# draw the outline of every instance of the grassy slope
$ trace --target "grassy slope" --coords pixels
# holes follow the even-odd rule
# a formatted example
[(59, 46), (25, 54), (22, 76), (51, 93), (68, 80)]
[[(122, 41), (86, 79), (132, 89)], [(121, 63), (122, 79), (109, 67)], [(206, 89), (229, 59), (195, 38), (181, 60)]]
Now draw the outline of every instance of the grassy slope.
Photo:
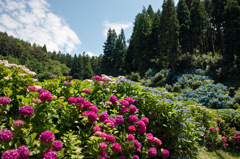
[(211, 151), (207, 151), (203, 148), (200, 149), (200, 150), (198, 159), (240, 159), (240, 152), (236, 153), (224, 152), (226, 151), (221, 150)]

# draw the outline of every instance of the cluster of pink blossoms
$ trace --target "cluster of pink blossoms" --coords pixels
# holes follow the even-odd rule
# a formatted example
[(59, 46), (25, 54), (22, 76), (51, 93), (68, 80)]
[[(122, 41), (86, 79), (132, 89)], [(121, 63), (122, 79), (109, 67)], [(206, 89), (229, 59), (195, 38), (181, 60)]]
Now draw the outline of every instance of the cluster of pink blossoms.
[(18, 149), (14, 150), (8, 150), (3, 153), (1, 157), (1, 159), (28, 159), (29, 155), (30, 157), (30, 152), (26, 146), (20, 146)]
[(15, 120), (13, 123), (13, 126), (18, 127), (23, 126), (24, 125), (23, 121), (18, 119), (19, 120)]
[(109, 80), (109, 79), (105, 77), (101, 78), (103, 77), (96, 75), (93, 77), (94, 80), (99, 81), (108, 82)]
[(34, 108), (31, 106), (22, 106), (24, 107), (20, 107), (19, 112), (20, 115), (24, 116), (28, 116), (28, 117), (32, 115), (34, 112)]
[(27, 87), (28, 89), (29, 90), (35, 92), (37, 91), (37, 88), (33, 85), (31, 85)]
[(3, 96), (4, 97), (0, 97), (0, 104), (7, 105), (5, 104), (10, 104), (10, 98)]
[(0, 131), (0, 141), (5, 141), (6, 142), (12, 139), (13, 137), (13, 132), (9, 130), (3, 129)]
[(83, 92), (88, 94), (92, 91), (88, 88), (84, 88), (86, 89), (83, 89)]

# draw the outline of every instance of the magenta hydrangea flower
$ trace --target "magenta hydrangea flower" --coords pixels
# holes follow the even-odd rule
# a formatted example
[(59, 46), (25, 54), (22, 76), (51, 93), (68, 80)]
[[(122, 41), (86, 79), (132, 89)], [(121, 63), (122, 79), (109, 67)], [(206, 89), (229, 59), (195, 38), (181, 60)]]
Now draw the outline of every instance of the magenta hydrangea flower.
[(148, 136), (148, 141), (152, 143), (156, 142), (155, 141), (155, 138), (152, 136)]
[(107, 134), (104, 132), (103, 132), (99, 134), (99, 137), (103, 138), (107, 138)]
[(123, 116), (119, 115), (118, 116), (117, 115), (115, 119), (116, 123), (116, 124), (121, 125), (123, 124), (124, 120)]
[(162, 145), (162, 141), (159, 139), (155, 137), (156, 138), (154, 138), (156, 143), (160, 146)]
[(41, 88), (38, 90), (39, 95), (43, 93), (44, 91), (45, 93), (45, 89)]
[(76, 98), (77, 102), (78, 103), (79, 103), (83, 104), (85, 101), (86, 100), (82, 97), (78, 97)]
[(103, 82), (108, 82), (109, 80), (109, 79), (105, 77), (103, 78), (102, 79)]
[(109, 115), (105, 112), (102, 112), (99, 116), (99, 120), (103, 122), (104, 121), (107, 119), (108, 119)]
[(54, 150), (50, 149), (46, 151), (42, 154), (42, 158), (45, 159), (57, 159), (58, 155)]
[(86, 101), (85, 101), (83, 105), (84, 105), (85, 108), (88, 108), (92, 106), (91, 103), (92, 102)]
[(168, 158), (169, 156), (169, 151), (168, 150), (164, 150), (162, 151), (162, 155), (164, 158)]
[(68, 86), (72, 85), (72, 82), (64, 82), (63, 85)]
[(136, 151), (141, 152), (141, 147), (142, 147), (141, 143), (137, 140), (134, 140), (134, 145), (136, 149)]
[(92, 121), (93, 122), (97, 120), (97, 114), (94, 112), (92, 111), (88, 113), (88, 119)]
[(102, 77), (97, 75), (96, 75), (92, 78), (97, 81), (102, 81)]
[(123, 107), (120, 109), (120, 113), (127, 113), (129, 111), (127, 107)]
[(33, 103), (38, 104), (42, 102), (41, 99), (37, 98), (35, 98), (34, 100), (33, 98)]
[(0, 131), (0, 141), (6, 141), (4, 142), (11, 140), (13, 137), (13, 132), (9, 130), (3, 129)]
[(90, 89), (86, 88), (82, 90), (84, 91), (83, 92), (88, 94), (92, 91)]
[(128, 141), (131, 141), (135, 139), (135, 136), (133, 134), (129, 134), (128, 137)]
[(110, 101), (106, 101), (105, 104), (108, 105), (112, 105), (112, 102)]
[(147, 117), (143, 117), (141, 120), (146, 124), (150, 123), (149, 122), (149, 119)]
[(13, 126), (20, 127), (18, 126), (23, 126), (24, 124), (22, 120), (17, 119), (17, 121), (16, 119), (13, 123)]
[(131, 158), (134, 159), (139, 159), (139, 156), (137, 155), (135, 155)]
[(146, 127), (144, 122), (140, 120), (140, 121), (137, 122), (137, 126), (140, 128), (145, 128)]
[(33, 85), (31, 85), (27, 87), (28, 89), (29, 90), (35, 92), (37, 91), (37, 88)]
[(53, 142), (53, 140), (55, 137), (54, 133), (51, 131), (47, 131), (49, 130), (46, 131), (41, 133), (40, 138), (40, 140), (46, 143)]
[(108, 119), (106, 121), (105, 119), (103, 123), (106, 125), (109, 123), (110, 124), (110, 128), (113, 129), (115, 125), (113, 121)]
[(148, 150), (148, 154), (153, 157), (155, 157), (157, 154), (157, 149), (153, 147), (152, 147)]
[(72, 76), (65, 76), (66, 79), (72, 79)]
[(210, 127), (209, 129), (210, 131), (214, 130), (214, 128)]
[(136, 106), (132, 105), (130, 105), (129, 109), (131, 113), (134, 113), (138, 110)]
[(136, 131), (136, 129), (134, 125), (130, 125), (128, 128), (128, 130), (132, 132)]
[(139, 134), (143, 134), (146, 133), (147, 128), (145, 127), (140, 127), (139, 130)]
[(2, 154), (1, 159), (19, 159), (20, 157), (20, 156), (17, 150), (8, 150), (6, 151)]
[(52, 96), (50, 92), (46, 91), (42, 92), (40, 95), (40, 99), (43, 101), (51, 101), (52, 100)]
[(3, 105), (11, 103), (10, 102), (10, 98), (3, 96), (5, 97), (0, 97), (0, 104), (4, 104)]
[(57, 151), (61, 150), (63, 147), (63, 146), (62, 142), (57, 140), (58, 141), (54, 141), (52, 144), (53, 149)]
[(119, 153), (119, 151), (120, 153), (122, 149), (121, 148), (121, 147), (119, 143), (113, 143), (112, 146), (113, 151), (115, 151)]
[(50, 74), (50, 78), (58, 78), (58, 75), (56, 75), (52, 74), (51, 76)]
[(99, 142), (99, 148), (105, 150), (103, 149), (107, 149), (107, 144), (105, 142), (101, 142), (100, 144)]
[(22, 106), (24, 107), (20, 107), (19, 112), (20, 115), (25, 116), (31, 116), (34, 112), (34, 108), (31, 106)]
[(120, 100), (120, 104), (124, 107), (128, 107), (129, 103), (127, 100)]
[(134, 102), (134, 100), (132, 98), (128, 97), (126, 97), (125, 100), (126, 100), (130, 103), (128, 104), (133, 104)]
[(20, 158), (18, 159), (28, 159), (29, 155), (30, 157), (30, 152), (28, 148), (25, 146), (20, 146), (17, 150), (18, 154), (19, 152)]
[(88, 111), (84, 111), (82, 114), (82, 116), (85, 116), (89, 114), (89, 112)]
[(89, 109), (89, 111), (92, 111), (96, 113), (100, 110), (95, 106), (90, 106)]
[(135, 115), (130, 115), (129, 118), (129, 122), (133, 123), (138, 121), (138, 117)]
[(76, 98), (72, 97), (69, 97), (68, 102), (71, 103), (77, 103), (77, 102)]
[(125, 156), (121, 156), (120, 159), (127, 159), (127, 157)]
[(116, 96), (114, 95), (113, 94), (110, 98), (110, 102), (111, 101), (114, 106), (118, 100)]
[(107, 120), (111, 120), (114, 124), (115, 125), (116, 124), (116, 120), (114, 118), (110, 118)]
[(114, 136), (110, 135), (107, 135), (106, 138), (106, 140), (112, 143), (115, 143), (116, 140)]
[(107, 159), (108, 158), (108, 154), (106, 150), (102, 150), (101, 152), (100, 150), (100, 155), (105, 158)]
[(103, 128), (100, 126), (97, 125), (93, 127), (93, 130), (94, 132), (99, 131), (103, 131)]

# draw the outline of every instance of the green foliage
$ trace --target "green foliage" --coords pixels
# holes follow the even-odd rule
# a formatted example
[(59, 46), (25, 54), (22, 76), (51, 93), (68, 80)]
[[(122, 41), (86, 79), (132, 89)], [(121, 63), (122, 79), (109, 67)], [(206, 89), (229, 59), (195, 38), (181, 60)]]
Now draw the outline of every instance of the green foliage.
[(126, 76), (126, 78), (134, 81), (139, 82), (141, 78), (139, 74), (140, 73), (135, 72), (137, 73), (133, 72), (131, 72), (131, 74)]

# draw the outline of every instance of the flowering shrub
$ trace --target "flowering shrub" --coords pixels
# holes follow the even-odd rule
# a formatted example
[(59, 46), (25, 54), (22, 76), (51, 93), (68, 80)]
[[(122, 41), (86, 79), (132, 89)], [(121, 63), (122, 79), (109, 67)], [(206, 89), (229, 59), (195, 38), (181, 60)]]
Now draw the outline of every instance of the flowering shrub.
[[(72, 80), (70, 76), (64, 77), (52, 76), (52, 78), (43, 82), (37, 82), (29, 78), (25, 79), (28, 75), (22, 77), (26, 81), (14, 86), (8, 84), (7, 80), (12, 79), (4, 79), (5, 75), (0, 77), (0, 82), (3, 83), (5, 91), (1, 91), (1, 97), (6, 97), (0, 105), (0, 109), (4, 109), (0, 113), (0, 119), (5, 122), (0, 123), (0, 153), (3, 158), (9, 154), (28, 158), (129, 158), (177, 158), (181, 156), (192, 158), (196, 157), (198, 150), (197, 146), (201, 144), (201, 140), (205, 136), (211, 137), (211, 133), (216, 133), (222, 137), (215, 140), (219, 140), (219, 145), (231, 148), (237, 147), (239, 135), (232, 129), (227, 124), (222, 118), (218, 119), (212, 118), (207, 113), (207, 109), (196, 107), (188, 106), (179, 101), (170, 93), (163, 88), (156, 88), (144, 87), (134, 82), (121, 77), (117, 79), (104, 76), (94, 76), (92, 80)], [(6, 67), (2, 64), (0, 69), (5, 70), (15, 81), (21, 81), (19, 74), (22, 70), (17, 67)], [(213, 132), (208, 128), (213, 127)], [(207, 117), (202, 119), (202, 115)], [(87, 88), (92, 91), (85, 90)], [(14, 150), (17, 146), (18, 150)]]

